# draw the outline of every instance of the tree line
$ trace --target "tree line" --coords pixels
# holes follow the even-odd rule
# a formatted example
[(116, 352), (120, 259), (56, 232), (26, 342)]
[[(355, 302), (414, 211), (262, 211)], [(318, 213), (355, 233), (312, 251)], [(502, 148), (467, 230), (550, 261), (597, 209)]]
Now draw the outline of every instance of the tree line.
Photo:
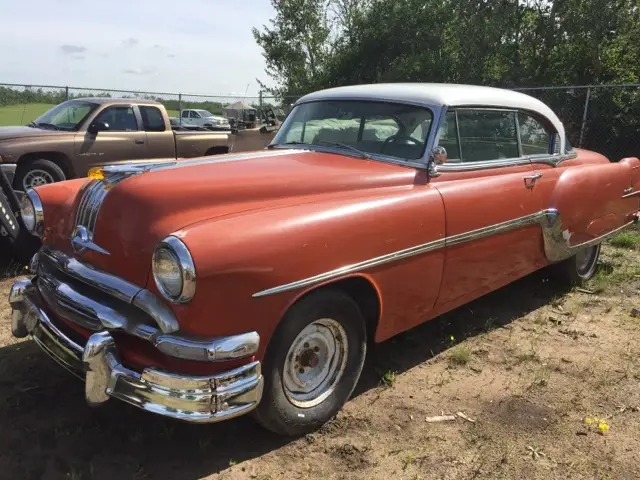
[[(387, 82), (444, 82), (478, 84), (510, 88), (561, 85), (617, 84), (640, 83), (640, 0), (271, 0), (276, 15), (268, 24), (253, 30), (255, 40), (262, 49), (266, 64), (266, 73), (276, 85), (268, 91), (280, 97), (299, 96), (314, 90), (342, 85)], [(629, 145), (625, 149), (640, 154), (637, 138), (640, 128), (640, 89), (600, 89), (592, 92), (593, 115), (600, 115), (608, 125), (597, 125), (592, 116), (584, 143), (595, 142), (598, 137), (609, 136)], [(543, 99), (569, 124), (570, 138), (577, 145), (586, 90), (545, 92)]]

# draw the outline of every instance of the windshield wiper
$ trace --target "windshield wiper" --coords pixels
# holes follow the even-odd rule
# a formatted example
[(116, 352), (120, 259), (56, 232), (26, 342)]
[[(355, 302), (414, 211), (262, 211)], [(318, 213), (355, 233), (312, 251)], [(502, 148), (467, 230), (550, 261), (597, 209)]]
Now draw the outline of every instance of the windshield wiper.
[(59, 130), (59, 127), (53, 124), (44, 122), (37, 123), (33, 122), (31, 122), (30, 126), (34, 126), (40, 128), (51, 128), (49, 129)]
[(291, 142), (287, 142), (275, 144), (271, 144), (267, 145), (266, 149), (272, 149), (281, 145), (309, 145), (303, 142), (293, 141), (289, 141)]
[(321, 140), (317, 143), (331, 146), (335, 146), (347, 149), (352, 151), (356, 153), (362, 158), (369, 159), (371, 158), (369, 154), (351, 145), (346, 144), (337, 142), (331, 142)]

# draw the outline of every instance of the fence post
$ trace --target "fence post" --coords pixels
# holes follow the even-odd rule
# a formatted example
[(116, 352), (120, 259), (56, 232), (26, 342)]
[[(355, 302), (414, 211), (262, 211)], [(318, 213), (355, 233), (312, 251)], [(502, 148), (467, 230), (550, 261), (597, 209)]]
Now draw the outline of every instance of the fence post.
[(65, 101), (68, 100), (69, 100), (69, 88), (67, 85), (65, 88)]
[(578, 148), (582, 148), (587, 119), (588, 113), (588, 109), (590, 100), (590, 96), (591, 88), (588, 86), (587, 90), (584, 108), (581, 127), (579, 143)]
[(181, 127), (182, 125), (182, 116), (181, 112), (182, 110), (182, 95), (180, 92), (178, 95), (178, 107), (179, 123)]

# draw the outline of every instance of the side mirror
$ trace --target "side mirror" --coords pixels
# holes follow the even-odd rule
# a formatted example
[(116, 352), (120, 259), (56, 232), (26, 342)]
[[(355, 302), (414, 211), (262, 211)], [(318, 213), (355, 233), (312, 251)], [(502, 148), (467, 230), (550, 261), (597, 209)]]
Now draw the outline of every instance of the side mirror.
[(100, 121), (96, 121), (92, 123), (88, 127), (87, 131), (92, 134), (96, 134), (101, 131), (104, 131), (109, 130), (109, 124), (105, 122)]
[(447, 159), (447, 153), (445, 148), (441, 146), (436, 146), (431, 152), (430, 157), (428, 163), (428, 173), (430, 177), (436, 177), (440, 175), (437, 168), (440, 165), (446, 163)]

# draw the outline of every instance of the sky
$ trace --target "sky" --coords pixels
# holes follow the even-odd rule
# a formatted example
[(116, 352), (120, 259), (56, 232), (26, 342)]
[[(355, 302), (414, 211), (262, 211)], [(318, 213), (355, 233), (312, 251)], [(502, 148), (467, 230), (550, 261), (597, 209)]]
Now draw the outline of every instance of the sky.
[(274, 14), (269, 0), (244, 0), (240, 2), (221, 0), (108, 0), (103, 2), (80, 0), (30, 0), (26, 1), (0, 0), (0, 83), (32, 84), (170, 92), (243, 95), (248, 88), (248, 96), (258, 95), (257, 78), (270, 85), (260, 49), (253, 39), (251, 28), (265, 25)]

